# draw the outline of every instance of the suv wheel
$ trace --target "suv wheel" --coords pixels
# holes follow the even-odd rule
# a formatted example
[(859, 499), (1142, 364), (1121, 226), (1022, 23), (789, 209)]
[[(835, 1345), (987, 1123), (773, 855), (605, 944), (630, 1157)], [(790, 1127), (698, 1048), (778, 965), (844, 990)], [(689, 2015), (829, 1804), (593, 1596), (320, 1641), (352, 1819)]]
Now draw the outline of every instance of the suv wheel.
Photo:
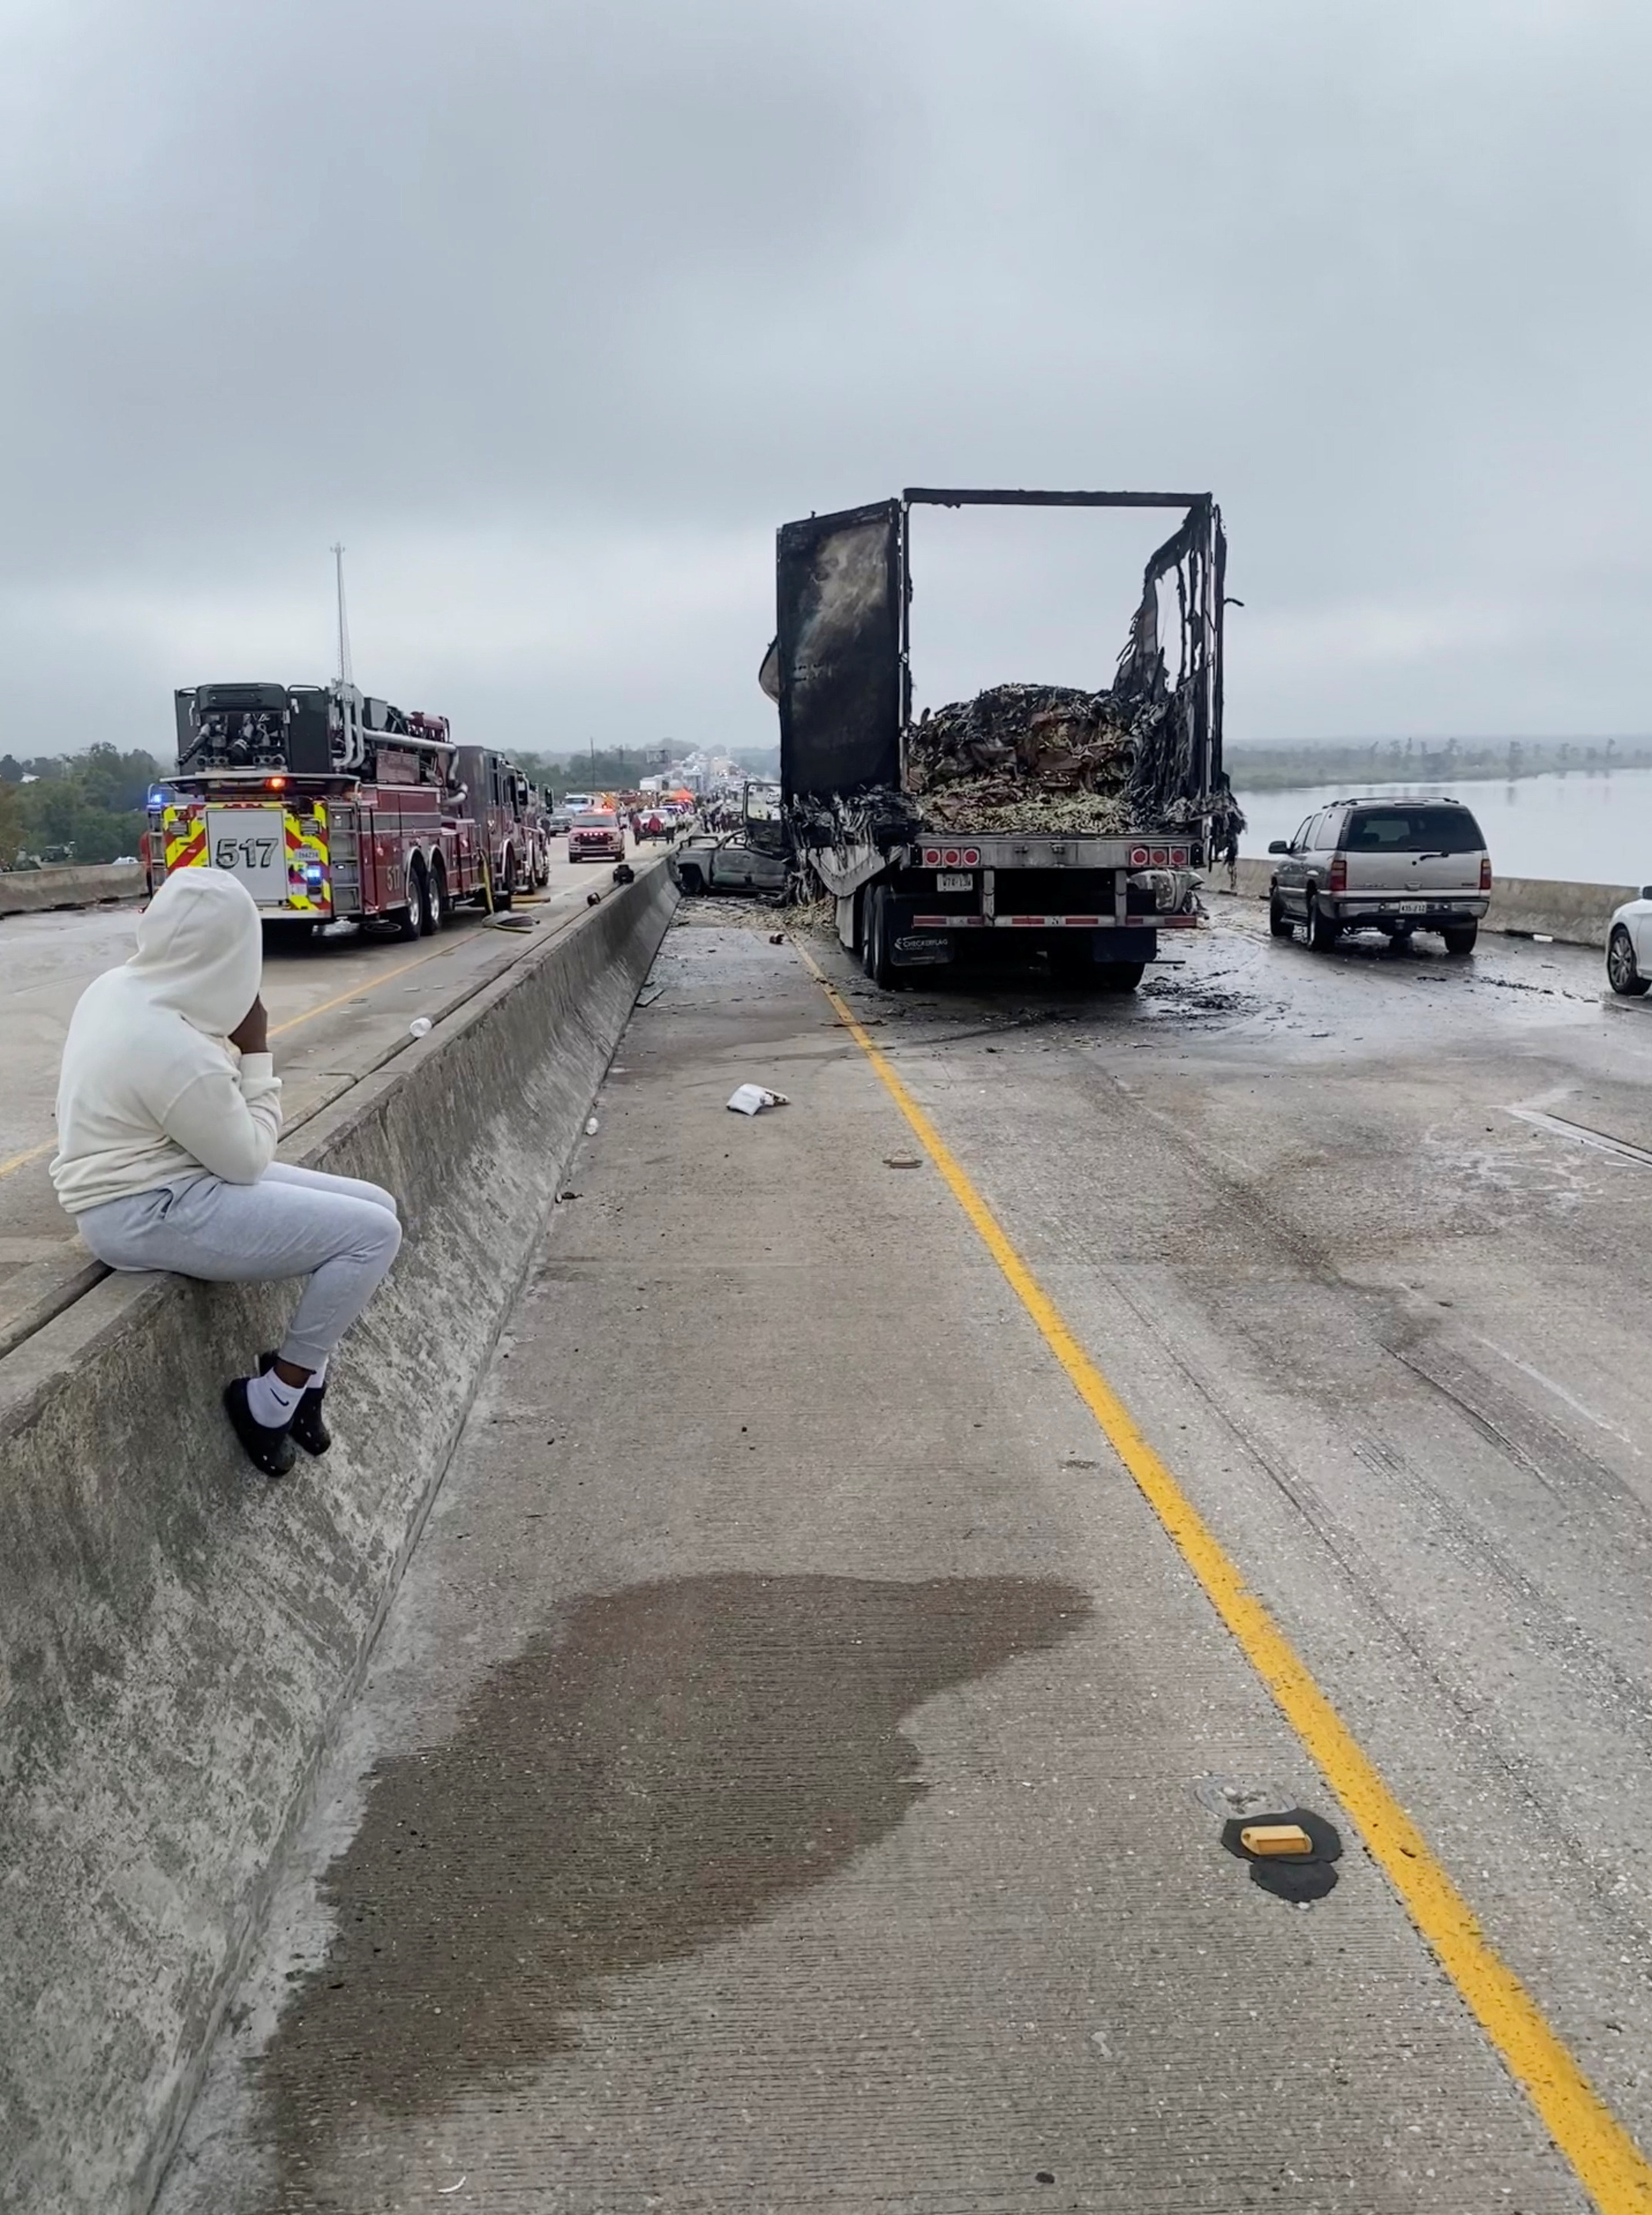
[(1340, 928), (1335, 920), (1324, 914), (1320, 907), (1317, 893), (1311, 892), (1308, 896), (1305, 934), (1308, 944), (1317, 952), (1327, 952), (1335, 946), (1340, 935)]
[(1473, 953), (1477, 939), (1477, 922), (1471, 922), (1465, 925), (1443, 930), (1441, 935), (1446, 950), (1450, 955), (1464, 955)]
[(1606, 966), (1608, 981), (1613, 993), (1624, 997), (1641, 997), (1646, 995), (1652, 982), (1638, 973), (1630, 933), (1620, 924), (1612, 931), (1607, 949)]
[(1286, 914), (1276, 889), (1270, 896), (1268, 919), (1270, 935), (1276, 939), (1290, 939), (1293, 934), (1293, 924)]

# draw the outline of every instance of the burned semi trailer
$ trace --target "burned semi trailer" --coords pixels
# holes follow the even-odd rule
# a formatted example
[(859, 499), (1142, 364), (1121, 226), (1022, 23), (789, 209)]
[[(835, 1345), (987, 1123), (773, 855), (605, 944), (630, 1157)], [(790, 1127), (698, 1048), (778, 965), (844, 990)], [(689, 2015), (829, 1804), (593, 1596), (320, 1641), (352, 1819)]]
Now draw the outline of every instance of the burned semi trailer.
[[(887, 501), (783, 525), (777, 547), (777, 634), (759, 678), (779, 708), (783, 795), (795, 851), (808, 887), (835, 899), (839, 936), (883, 984), (905, 969), (1040, 951), (1059, 974), (1133, 990), (1164, 930), (1194, 930), (1202, 920), (1196, 884), (1243, 825), (1222, 768), (1222, 639), (1225, 545), (1219, 512), (1210, 494), (918, 489)], [(912, 720), (910, 537), (912, 509), (924, 506), (1181, 509), (1179, 525), (1152, 554), (1110, 684), (1096, 691), (1012, 682)]]

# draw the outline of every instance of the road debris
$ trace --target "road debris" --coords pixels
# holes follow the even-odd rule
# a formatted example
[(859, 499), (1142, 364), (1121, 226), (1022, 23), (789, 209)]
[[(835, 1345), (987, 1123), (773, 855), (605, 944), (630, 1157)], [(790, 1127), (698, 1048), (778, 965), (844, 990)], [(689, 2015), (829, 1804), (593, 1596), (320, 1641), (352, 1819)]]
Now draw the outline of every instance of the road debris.
[(599, 1128), (599, 1119), (593, 1115), (587, 1119), (585, 1126), (585, 1132), (587, 1136), (595, 1135)]
[(417, 1040), (427, 1035), (433, 1028), (433, 1020), (427, 1016), (421, 1015), (411, 1020), (408, 1028), (410, 1036)]
[(766, 1108), (789, 1103), (786, 1095), (749, 1083), (740, 1085), (726, 1103), (728, 1109), (752, 1117)]

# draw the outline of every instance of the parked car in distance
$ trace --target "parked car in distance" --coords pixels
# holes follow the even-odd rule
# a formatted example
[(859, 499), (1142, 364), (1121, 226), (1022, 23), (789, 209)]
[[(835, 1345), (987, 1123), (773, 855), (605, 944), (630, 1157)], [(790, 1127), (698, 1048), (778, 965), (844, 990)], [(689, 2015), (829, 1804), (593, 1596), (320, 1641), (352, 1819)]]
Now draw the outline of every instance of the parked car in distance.
[(568, 857), (570, 862), (608, 859), (623, 861), (625, 857), (625, 830), (617, 814), (605, 810), (580, 813), (574, 818), (568, 831)]
[(691, 894), (712, 891), (783, 891), (789, 878), (789, 864), (783, 856), (759, 851), (739, 834), (697, 834), (687, 836), (670, 854), (666, 868), (683, 893)]
[(1642, 886), (1638, 897), (1616, 908), (1609, 923), (1606, 960), (1607, 979), (1612, 992), (1623, 997), (1643, 997), (1652, 986), (1652, 885)]
[(1483, 832), (1468, 807), (1452, 800), (1391, 801), (1368, 797), (1339, 801), (1307, 818), (1290, 841), (1272, 841), (1268, 851), (1278, 859), (1270, 889), (1269, 921), (1272, 936), (1286, 939), (1299, 926), (1307, 942), (1323, 952), (1346, 932), (1373, 929), (1403, 942), (1417, 930), (1440, 933), (1449, 954), (1471, 953), (1492, 888), (1491, 866)]

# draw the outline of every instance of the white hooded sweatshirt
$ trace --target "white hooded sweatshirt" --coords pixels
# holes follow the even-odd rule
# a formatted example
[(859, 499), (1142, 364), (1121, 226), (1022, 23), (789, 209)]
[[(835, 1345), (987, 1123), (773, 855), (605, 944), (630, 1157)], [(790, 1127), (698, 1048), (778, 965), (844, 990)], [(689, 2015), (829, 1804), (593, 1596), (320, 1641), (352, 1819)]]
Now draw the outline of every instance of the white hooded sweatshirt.
[(138, 923), (136, 954), (92, 982), (75, 1007), (65, 1040), (57, 1103), (58, 1149), (50, 1169), (59, 1201), (71, 1214), (208, 1173), (234, 1183), (255, 1183), (273, 1157), (280, 1128), (280, 1086), (269, 1054), (238, 1054), (227, 1040), (258, 997), (261, 975), (261, 933), (258, 910), (244, 886), (226, 872), (195, 866), (169, 876)]

